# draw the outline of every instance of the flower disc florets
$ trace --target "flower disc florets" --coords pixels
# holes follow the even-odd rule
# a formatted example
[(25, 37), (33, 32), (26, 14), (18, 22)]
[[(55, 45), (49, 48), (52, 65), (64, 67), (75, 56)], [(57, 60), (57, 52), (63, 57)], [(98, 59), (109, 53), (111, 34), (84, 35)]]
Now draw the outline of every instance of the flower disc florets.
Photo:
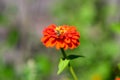
[(72, 49), (76, 48), (80, 43), (79, 41), (80, 35), (76, 30), (77, 29), (73, 26), (68, 26), (66, 25), (62, 26), (58, 26), (58, 27), (55, 25), (52, 25), (48, 26), (48, 27), (44, 29), (43, 34), (43, 36), (41, 40), (46, 47), (54, 47), (55, 45), (56, 49), (60, 49), (61, 48), (65, 49), (65, 50), (69, 48)]

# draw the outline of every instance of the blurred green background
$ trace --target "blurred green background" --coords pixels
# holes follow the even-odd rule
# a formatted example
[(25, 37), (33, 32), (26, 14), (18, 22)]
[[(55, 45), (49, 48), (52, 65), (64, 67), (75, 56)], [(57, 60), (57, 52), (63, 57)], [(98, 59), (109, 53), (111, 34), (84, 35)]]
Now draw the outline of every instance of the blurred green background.
[(115, 77), (120, 77), (120, 8), (120, 1), (118, 0), (63, 0), (0, 0), (0, 80), (73, 80), (70, 73), (69, 74), (68, 68), (59, 75), (57, 73), (59, 58), (62, 57), (61, 52), (53, 48), (48, 48), (44, 47), (40, 40), (42, 36), (42, 30), (47, 26), (51, 24), (62, 25), (71, 25), (76, 26), (78, 31), (79, 31), (81, 36), (80, 41), (81, 43), (79, 47), (73, 50), (67, 50), (67, 55), (76, 54), (86, 56), (83, 58), (79, 58), (72, 61), (71, 64), (75, 70), (79, 79), (80, 80), (114, 80)]

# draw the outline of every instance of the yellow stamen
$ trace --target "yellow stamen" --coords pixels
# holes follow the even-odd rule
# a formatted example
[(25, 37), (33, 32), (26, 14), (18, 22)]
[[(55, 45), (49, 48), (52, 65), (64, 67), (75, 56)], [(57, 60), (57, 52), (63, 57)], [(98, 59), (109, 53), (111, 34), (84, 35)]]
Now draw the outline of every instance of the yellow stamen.
[(67, 31), (60, 26), (58, 27), (56, 27), (55, 31), (59, 37), (60, 33), (61, 34), (65, 33)]

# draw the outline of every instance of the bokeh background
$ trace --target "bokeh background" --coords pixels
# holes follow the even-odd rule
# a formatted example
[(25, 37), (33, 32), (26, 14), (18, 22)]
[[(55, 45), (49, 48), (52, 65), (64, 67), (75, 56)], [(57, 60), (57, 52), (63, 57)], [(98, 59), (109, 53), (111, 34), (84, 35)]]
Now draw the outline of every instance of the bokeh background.
[(84, 58), (79, 58), (72, 61), (71, 63), (74, 68), (79, 80), (114, 80), (115, 77), (120, 77), (120, 4), (120, 0), (0, 0), (0, 80), (73, 80), (68, 70), (68, 68), (59, 75), (55, 74), (57, 73), (59, 58), (62, 57), (61, 52), (53, 48), (48, 48), (44, 47), (40, 40), (42, 36), (42, 30), (46, 27), (51, 24), (62, 25), (66, 24), (76, 26), (78, 31), (79, 31), (81, 36), (80, 41), (81, 43), (79, 47), (73, 50), (67, 50), (67, 55), (76, 54), (84, 56)]

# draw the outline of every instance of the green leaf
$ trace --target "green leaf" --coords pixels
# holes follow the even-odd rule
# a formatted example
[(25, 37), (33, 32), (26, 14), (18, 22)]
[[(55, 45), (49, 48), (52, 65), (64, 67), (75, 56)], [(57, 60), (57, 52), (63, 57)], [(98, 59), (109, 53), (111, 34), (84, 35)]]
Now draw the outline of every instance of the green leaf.
[(70, 60), (64, 59), (66, 60), (60, 59), (59, 65), (58, 66), (58, 70), (57, 74), (59, 75), (66, 67), (67, 66), (68, 66)]
[(67, 59), (71, 60), (74, 59), (81, 57), (85, 57), (84, 56), (78, 55), (70, 55), (66, 57), (68, 58)]

